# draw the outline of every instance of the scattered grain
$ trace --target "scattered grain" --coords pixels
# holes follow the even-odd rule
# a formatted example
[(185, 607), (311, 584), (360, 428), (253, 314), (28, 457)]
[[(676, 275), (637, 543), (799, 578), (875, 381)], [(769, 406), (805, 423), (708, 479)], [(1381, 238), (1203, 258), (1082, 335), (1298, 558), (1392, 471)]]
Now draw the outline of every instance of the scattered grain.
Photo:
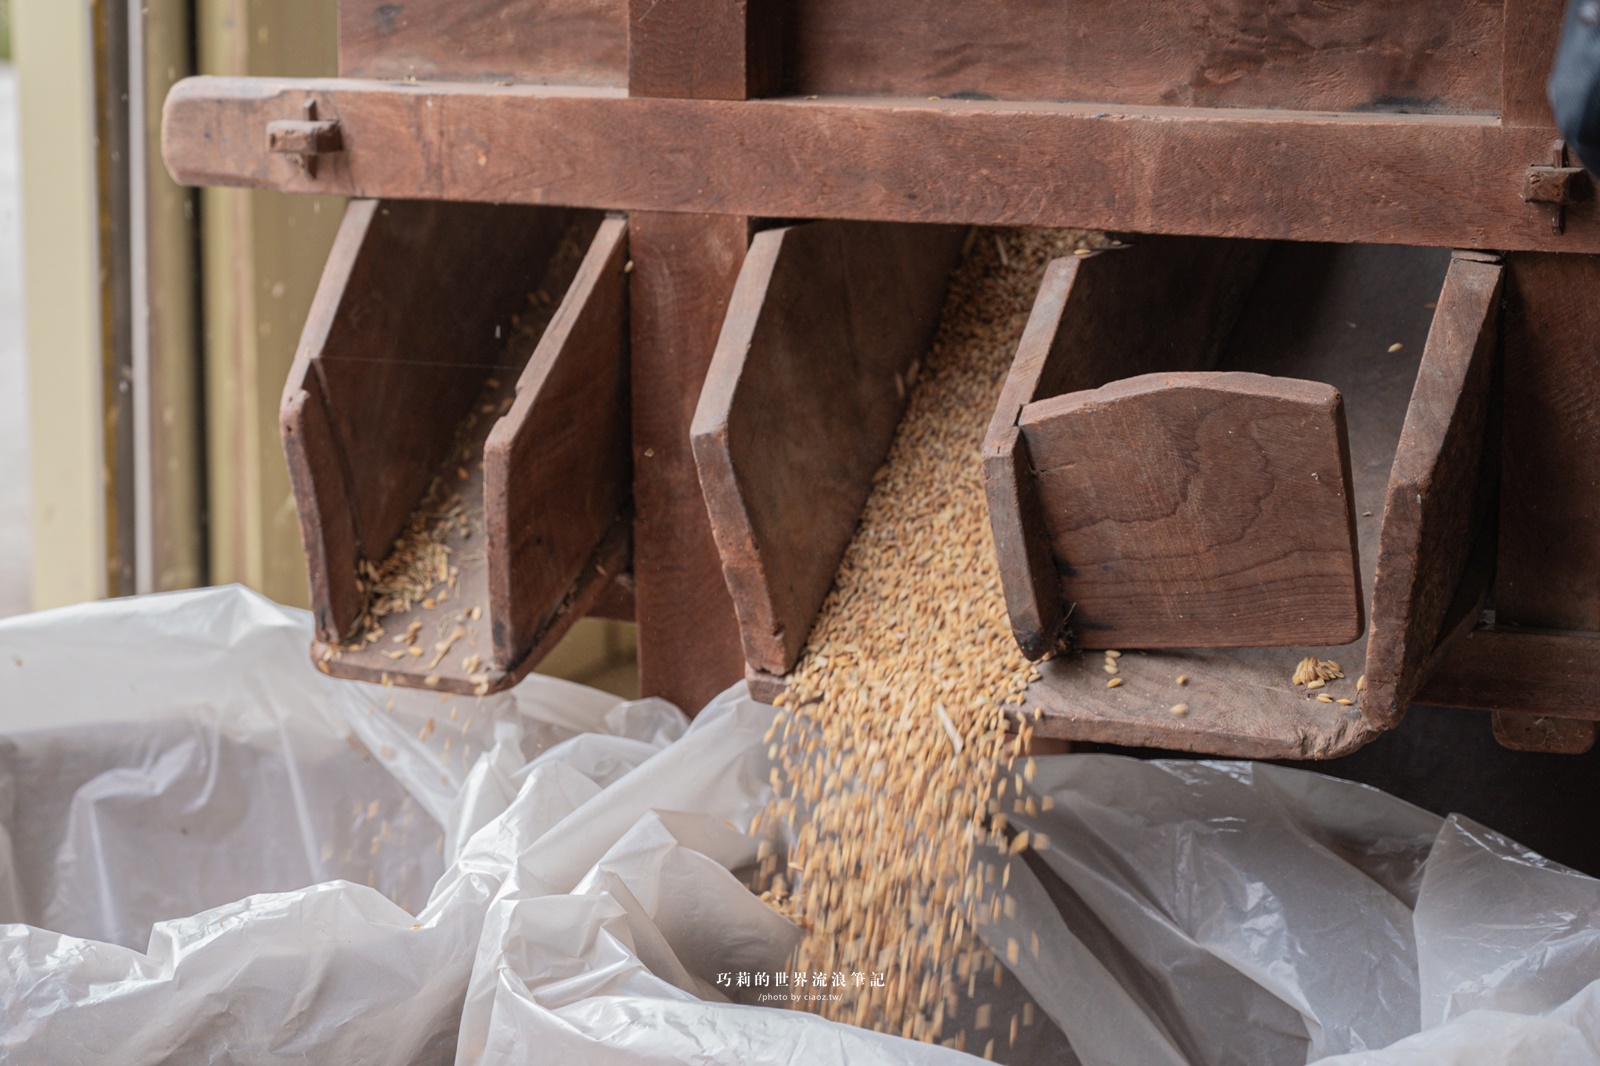
[[(1079, 235), (1015, 230), (998, 241), (975, 240), (951, 284), (937, 338), (907, 395), (908, 408), (799, 662), (786, 681), (772, 777), (777, 787), (767, 816), (794, 827), (783, 900), (771, 880), (753, 885), (804, 929), (791, 970), (884, 972), (889, 981), (840, 1000), (799, 1004), (833, 1019), (930, 1042), (966, 1043), (966, 1032), (949, 1033), (946, 1002), (976, 989), (980, 969), (1000, 985), (1004, 969), (975, 936), (976, 927), (1001, 908), (994, 865), (982, 858), (1038, 840), (1021, 833), (1008, 843), (1002, 791), (1019, 785), (1014, 775), (997, 782), (995, 773), (1024, 752), (1029, 731), (1022, 708), (1028, 677), (1038, 675), (1011, 637), (989, 526), (982, 479), (981, 441), (1047, 261), (1070, 252)], [(1012, 939), (1005, 954), (1015, 964), (1020, 946)], [(1008, 713), (1020, 719), (1016, 735), (1007, 733)], [(1115, 688), (1116, 654), (1105, 660)]]

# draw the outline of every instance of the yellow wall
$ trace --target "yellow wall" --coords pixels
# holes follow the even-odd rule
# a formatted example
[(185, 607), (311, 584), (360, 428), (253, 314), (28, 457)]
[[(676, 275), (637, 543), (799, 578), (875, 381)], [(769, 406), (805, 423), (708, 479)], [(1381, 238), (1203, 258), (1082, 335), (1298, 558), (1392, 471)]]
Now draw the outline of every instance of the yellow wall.
[(90, 5), (59, 0), (14, 0), (12, 13), (14, 52), (19, 85), (24, 291), (28, 364), (35, 608), (44, 608), (102, 596), (106, 587), (106, 491), (102, 444), (101, 351), (96, 229)]
[[(242, 582), (281, 602), (306, 606), (308, 589), (297, 521), (279, 438), (277, 412), (282, 390), (321, 270), (343, 212), (342, 200), (209, 188), (202, 193), (202, 264), (205, 301), (211, 576), (213, 583)], [(201, 0), (199, 23), (200, 72), (221, 75), (323, 76), (337, 73), (336, 5), (320, 0)]]

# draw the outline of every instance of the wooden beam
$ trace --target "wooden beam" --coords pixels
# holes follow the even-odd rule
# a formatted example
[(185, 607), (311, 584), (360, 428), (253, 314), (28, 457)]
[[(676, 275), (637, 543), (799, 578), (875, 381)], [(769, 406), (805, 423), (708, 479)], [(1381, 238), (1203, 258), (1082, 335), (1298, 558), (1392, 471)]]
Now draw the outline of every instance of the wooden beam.
[(941, 96), (977, 95), (1002, 100), (1102, 100), (1133, 104), (1321, 110), (1493, 113), (1499, 106), (1503, 0), (1372, 0), (1332, 3), (1264, 3), (1259, 0), (1124, 0), (1086, 5), (1076, 0), (804, 0), (793, 5), (790, 51), (791, 89), (798, 94)]
[(743, 100), (776, 92), (780, 73), (778, 4), (773, 0), (630, 0), (628, 28), (629, 60), (627, 85), (631, 96), (680, 99)]
[(1600, 702), (1595, 695), (1600, 689), (1600, 636), (1589, 633), (1560, 633), (1489, 628), (1473, 630), (1454, 643), (1415, 698), (1418, 703), (1520, 715), (1600, 721)]
[(1513, 255), (1507, 258), (1504, 336), (1504, 409), (1499, 552), (1495, 605), (1500, 623), (1566, 630), (1600, 630), (1600, 445), (1600, 374), (1596, 374), (1596, 337), (1600, 335), (1600, 256)]
[(746, 663), (751, 668), (781, 674), (794, 665), (851, 540), (899, 422), (918, 363), (932, 341), (964, 233), (956, 228), (822, 222), (761, 232), (756, 238), (739, 277), (694, 420), (694, 450), (726, 579), (738, 610)]
[[(691, 424), (734, 284), (745, 258), (754, 226), (747, 214), (712, 203), (696, 209), (720, 214), (657, 213), (638, 203), (629, 216), (631, 253), (632, 409), (635, 514), (634, 567), (641, 694), (666, 697), (691, 715), (744, 674), (738, 622), (712, 533), (693, 454)], [(647, 98), (708, 95), (737, 100), (760, 88), (769, 69), (760, 59), (776, 46), (751, 35), (776, 32), (776, 23), (752, 15), (747, 3), (716, 0), (629, 0), (629, 94), (648, 106), (694, 103)]]
[(343, 76), (395, 80), (471, 80), (625, 86), (627, 78), (627, 0), (404, 0), (340, 0), (338, 7), (339, 70)]
[[(629, 210), (1006, 225), (1068, 226), (1163, 233), (1511, 250), (1600, 251), (1600, 201), (1568, 207), (1565, 234), (1552, 234), (1544, 209), (1521, 200), (1526, 168), (1549, 158), (1548, 132), (1502, 126), (1485, 117), (1354, 114), (859, 99), (726, 101), (625, 98), (612, 91), (512, 86), (197, 78), (181, 81), (168, 98), (163, 145), (168, 166), (179, 182), (372, 196), (577, 205)], [(264, 148), (267, 123), (300, 115), (309, 98), (341, 124), (345, 152), (325, 157), (314, 178)]]

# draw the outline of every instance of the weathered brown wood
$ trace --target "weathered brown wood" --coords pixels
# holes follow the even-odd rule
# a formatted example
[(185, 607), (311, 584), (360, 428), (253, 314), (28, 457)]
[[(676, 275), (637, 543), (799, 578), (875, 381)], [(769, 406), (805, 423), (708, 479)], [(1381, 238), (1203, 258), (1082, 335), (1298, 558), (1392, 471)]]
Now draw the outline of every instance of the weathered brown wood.
[(591, 616), (619, 621), (636, 622), (636, 615), (634, 593), (634, 581), (631, 569), (616, 575), (611, 584), (602, 592), (588, 612)]
[[(331, 572), (354, 571), (357, 557), (378, 560), (384, 556), (453, 444), (455, 428), (486, 379), (496, 351), (494, 333), (525, 300), (569, 218), (562, 213), (437, 203), (373, 201), (351, 204), (319, 286), (285, 390), (285, 413), (304, 418), (304, 402), (296, 398), (314, 373), (332, 445), (343, 472), (344, 492), (317, 501), (325, 528), (336, 508), (348, 510), (354, 556), (311, 555), (312, 584), (330, 590), (324, 639), (341, 639), (356, 619), (344, 578)], [(293, 449), (289, 453), (291, 468), (303, 463), (322, 464)]]
[[(1553, 64), (1567, 0), (1505, 0), (1500, 103), (1501, 122), (1508, 126), (1553, 129), (1555, 122), (1547, 99), (1546, 86)], [(1544, 158), (1532, 158), (1529, 163), (1545, 162)]]
[(1396, 723), (1419, 686), (1430, 657), (1441, 640), (1448, 610), (1462, 579), (1478, 532), (1487, 517), (1496, 471), (1485, 470), (1484, 462), (1498, 330), (1503, 269), (1500, 264), (1455, 258), (1446, 275), (1390, 475), (1372, 604), (1373, 630), (1366, 654), (1367, 687), (1361, 706), (1370, 719), (1386, 728)]
[(344, 77), (404, 80), (508, 81), (622, 87), (627, 83), (627, 0), (404, 0), (341, 0), (339, 7), (339, 70)]
[(614, 561), (595, 557), (614, 526), (626, 537), (631, 523), (628, 374), (627, 221), (611, 218), (602, 223), (571, 286), (517, 382), (516, 401), (490, 432), (484, 452), (485, 531), (488, 555), (488, 590), (496, 668), (512, 673), (553, 628), (582, 616), (576, 605), (586, 598), (592, 602), (615, 578)]
[[(696, 469), (690, 435), (693, 417), (732, 290), (749, 246), (753, 222), (736, 208), (709, 203), (704, 210), (735, 212), (721, 215), (663, 214), (637, 209), (630, 214), (634, 476), (635, 608), (640, 627), (638, 652), (641, 694), (664, 696), (691, 714), (744, 673), (738, 621), (724, 580)], [(642, 104), (696, 106), (694, 101), (648, 100), (650, 96), (712, 91), (735, 98), (755, 89), (766, 73), (750, 58), (776, 54), (777, 40), (757, 40), (757, 34), (776, 35), (778, 23), (744, 4), (687, 0), (652, 11), (637, 5), (630, 8), (629, 94)], [(718, 46), (704, 48), (694, 37), (702, 25)], [(625, 167), (636, 168), (640, 158), (636, 144)]]
[(280, 410), (280, 429), (307, 562), (315, 631), (323, 641), (337, 640), (353, 623), (363, 607), (363, 593), (357, 578), (356, 562), (360, 557), (360, 545), (349, 501), (350, 492), (320, 379), (315, 373), (292, 373)]
[[(309, 564), (318, 630), (313, 652), (324, 670), (336, 676), (417, 685), (460, 694), (502, 688), (525, 673), (628, 564), (626, 445), (626, 317), (621, 301), (621, 221), (610, 224), (608, 244), (591, 256), (611, 265), (610, 288), (590, 283), (567, 294), (548, 345), (533, 359), (519, 409), (512, 404), (512, 383), (539, 339), (516, 327), (530, 300), (565, 292), (579, 254), (557, 255), (563, 240), (586, 246), (600, 218), (560, 211), (419, 202), (357, 202), (351, 205), (313, 305), (286, 391), (281, 422)], [(459, 565), (447, 593), (381, 620), (386, 632), (378, 642), (344, 647), (366, 603), (359, 568), (381, 562), (437, 477), (465, 501), (485, 501), (486, 538), (467, 513), (447, 533), (446, 546)], [(507, 448), (490, 448), (487, 463), (475, 462), (504, 408), (512, 409)], [(413, 623), (426, 628), (418, 657), (388, 639)], [(432, 644), (446, 635), (441, 627), (462, 629), (443, 655)], [(596, 365), (595, 352), (609, 327), (609, 365)], [(563, 469), (578, 476), (557, 486), (540, 474)], [(491, 566), (464, 562), (488, 552), (499, 586), (491, 596)], [(603, 523), (588, 512), (606, 508), (612, 508)]]
[(1514, 255), (1507, 260), (1504, 342), (1504, 420), (1499, 552), (1495, 605), (1499, 622), (1565, 630), (1600, 630), (1600, 451), (1600, 373), (1596, 372), (1596, 340), (1600, 333), (1600, 256)]
[[(613, 209), (976, 224), (1069, 226), (1186, 234), (1519, 250), (1600, 251), (1600, 201), (1568, 207), (1565, 234), (1552, 233), (1544, 208), (1521, 200), (1525, 168), (1549, 157), (1546, 131), (1503, 127), (1489, 118), (1124, 107), (1076, 104), (1015, 105), (959, 101), (833, 100), (712, 101), (621, 98), (611, 92), (514, 86), (197, 78), (179, 82), (167, 100), (163, 153), (178, 182), (355, 195), (594, 206)], [(342, 124), (346, 151), (326, 158), (315, 180), (261, 144), (266, 122), (296, 115), (309, 95)]]
[(1491, 0), (1267, 5), (1244, 0), (1128, 0), (1086, 8), (1069, 0), (998, 0), (984, 4), (955, 0), (807, 0), (794, 6), (790, 46), (794, 88), (801, 93), (1107, 101), (1128, 104), (1270, 107), (1321, 110), (1497, 111), (1499, 103), (1500, 5)]
[(629, 89), (632, 96), (683, 99), (742, 100), (776, 92), (781, 64), (778, 3), (771, 0), (629, 0)]
[(1085, 648), (1174, 648), (1343, 644), (1360, 637), (1363, 622), (1345, 419), (1340, 393), (1327, 384), (1247, 373), (1170, 372), (1143, 375), (1035, 402), (1022, 410), (1019, 426), (1032, 454), (1033, 473), (1061, 578), (1063, 600), (1072, 604), (1073, 643)]
[(1454, 644), (1416, 696), (1418, 703), (1519, 715), (1600, 721), (1600, 702), (1594, 695), (1600, 688), (1600, 637), (1592, 633), (1541, 632), (1502, 628), (1476, 628)]
[[(1356, 707), (1316, 701), (1310, 693), (1291, 685), (1290, 678), (1303, 649), (1242, 648), (1126, 651), (1119, 661), (1121, 686), (1108, 690), (1100, 654), (1092, 652), (1060, 656), (1039, 664), (1042, 679), (1029, 685), (1025, 707), (1042, 706), (1044, 714), (1031, 722), (1036, 735), (1139, 747), (1155, 747), (1240, 758), (1305, 760), (1338, 757), (1362, 746), (1378, 734)], [(1355, 699), (1354, 672), (1322, 691), (1336, 698)], [(1338, 648), (1316, 649), (1347, 667)], [(1183, 716), (1172, 714), (1171, 707), (1181, 704), (1189, 709)], [(1188, 679), (1184, 685), (1175, 684), (1180, 675)]]
[(917, 364), (931, 342), (964, 234), (956, 228), (825, 222), (765, 231), (754, 239), (733, 293), (693, 425), (694, 449), (724, 575), (739, 615), (745, 662), (752, 668), (782, 674), (794, 664), (830, 586), (895, 432)]
[(743, 656), (736, 613), (722, 573), (694, 460), (690, 434), (695, 407), (711, 361), (719, 329), (750, 239), (749, 221), (740, 217), (635, 213), (630, 216), (631, 282), (633, 445), (635, 518), (634, 566), (641, 694), (663, 696), (693, 714), (718, 692), (743, 676)]
[(1055, 261), (1047, 269), (984, 441), (985, 484), (993, 534), (1014, 634), (1026, 654), (1036, 659), (1056, 644), (1066, 612), (1044, 518), (1029, 470), (1032, 464), (1019, 450), (1028, 447), (1016, 428), (1024, 406), (1037, 399), (1102, 385), (1115, 378), (1157, 370), (1206, 369), (1214, 363), (1266, 249), (1246, 242), (1144, 237), (1127, 246)]
[(1013, 635), (1024, 654), (1035, 660), (1060, 645), (1067, 613), (1051, 548), (1049, 528), (1033, 475), (1028, 443), (1015, 424), (986, 435), (984, 460), (985, 491), (993, 540), (1003, 580), (1002, 585)]
[(1497, 712), (1492, 715), (1493, 735), (1501, 745), (1512, 750), (1559, 754), (1582, 754), (1593, 748), (1598, 728), (1594, 722), (1544, 717), (1535, 717)]
[[(1219, 361), (1218, 368), (1325, 381), (1345, 397), (1364, 590), (1372, 590), (1383, 503), (1429, 325), (1450, 258), (1433, 250), (1290, 244), (1273, 247)], [(1039, 735), (1261, 758), (1331, 758), (1351, 751), (1378, 735), (1379, 725), (1363, 716), (1355, 683), (1365, 657), (1366, 637), (1343, 646), (1122, 651), (1118, 688), (1108, 690), (1098, 654), (1071, 652), (1040, 665), (1042, 678), (1028, 687), (1025, 706), (1044, 709), (1035, 725)], [(1339, 662), (1347, 676), (1314, 693), (1290, 683), (1296, 665), (1305, 655)], [(1175, 716), (1169, 708), (1182, 702), (1188, 713)]]

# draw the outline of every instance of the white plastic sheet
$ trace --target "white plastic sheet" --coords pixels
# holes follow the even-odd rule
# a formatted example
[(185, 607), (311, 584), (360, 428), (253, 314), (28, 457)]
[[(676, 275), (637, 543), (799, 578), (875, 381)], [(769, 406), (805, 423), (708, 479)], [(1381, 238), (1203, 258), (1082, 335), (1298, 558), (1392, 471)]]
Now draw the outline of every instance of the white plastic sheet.
[[(0, 1062), (678, 1063), (934, 1063), (966, 1056), (759, 1004), (772, 989), (733, 985), (726, 975), (782, 972), (797, 931), (742, 887), (758, 844), (743, 830), (766, 798), (768, 709), (730, 689), (690, 725), (666, 703), (630, 702), (536, 676), (508, 694), (476, 700), (329, 681), (307, 662), (308, 619), (235, 588), (118, 601), (0, 622)], [(997, 951), (1024, 944), (993, 1009), (1003, 1018), (1026, 996), (1039, 1010), (1013, 1050), (1001, 1029), (996, 1051), (1010, 1061), (1105, 1063), (1600, 1063), (1600, 883), (1554, 865), (1463, 819), (1442, 820), (1366, 787), (1272, 766), (1068, 756), (1041, 760), (1032, 786), (1055, 803), (1026, 827), (1050, 839), (1035, 861), (1008, 860), (1017, 913), (982, 930)]]

